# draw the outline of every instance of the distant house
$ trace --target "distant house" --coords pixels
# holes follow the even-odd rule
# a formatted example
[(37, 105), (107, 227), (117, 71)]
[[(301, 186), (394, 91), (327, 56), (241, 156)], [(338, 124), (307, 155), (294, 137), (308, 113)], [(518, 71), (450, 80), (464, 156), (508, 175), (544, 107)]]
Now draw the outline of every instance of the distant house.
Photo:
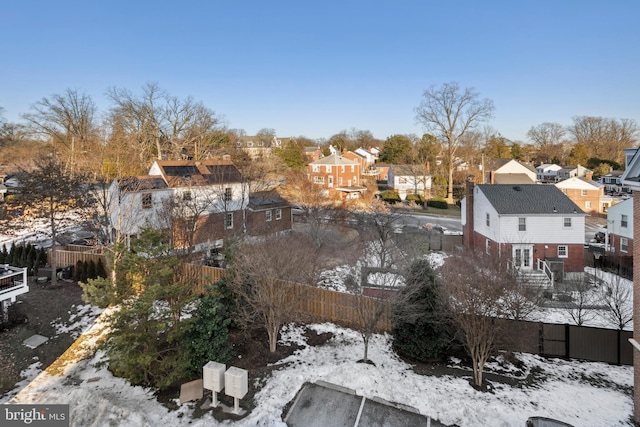
[[(256, 202), (253, 206), (253, 210), (249, 212), (250, 199), (247, 184), (241, 174), (230, 160), (184, 161), (165, 161), (157, 160), (151, 167), (147, 176), (125, 177), (113, 181), (109, 189), (111, 233), (113, 240), (119, 235), (123, 237), (127, 246), (132, 237), (137, 237), (145, 226), (162, 229), (171, 229), (174, 236), (174, 246), (186, 245), (186, 242), (167, 213), (170, 206), (177, 208), (194, 223), (193, 239), (190, 243), (196, 251), (222, 247), (226, 236), (247, 234), (252, 235), (262, 235), (265, 227), (252, 217), (252, 214), (258, 215), (258, 211), (266, 211), (267, 207)], [(276, 209), (281, 209), (280, 213), (282, 217), (289, 215), (288, 223), (290, 226), (290, 214), (283, 205), (275, 204), (269, 208), (274, 209), (273, 215), (278, 215)], [(255, 230), (250, 227), (254, 224), (259, 227)], [(252, 218), (252, 223), (248, 222), (248, 217)]]
[(319, 147), (315, 146), (312, 147), (304, 147), (303, 150), (303, 155), (308, 164), (309, 163), (319, 160), (322, 156), (322, 151)]
[(341, 155), (336, 153), (313, 162), (308, 165), (308, 178), (313, 184), (324, 188), (326, 196), (336, 195), (343, 199), (359, 198), (362, 193), (366, 191), (366, 187), (362, 186), (360, 181), (361, 177), (361, 167), (359, 162), (355, 160), (351, 160)]
[(621, 171), (612, 171), (602, 176), (601, 175), (599, 182), (604, 185), (605, 192), (611, 194), (616, 194), (620, 193), (625, 194), (632, 194), (633, 187), (627, 184), (623, 184), (623, 180), (622, 177), (625, 172)]
[(468, 180), (462, 206), (463, 239), (465, 246), (475, 250), (481, 250), (493, 256), (509, 260), (512, 266), (523, 272), (542, 271), (550, 278), (550, 270), (554, 272), (553, 281), (563, 280), (564, 277), (582, 275), (584, 267), (584, 256), (583, 251), (586, 214), (572, 201), (556, 187), (536, 184), (522, 185), (510, 185), (492, 184), (477, 185)]
[(512, 159), (489, 159), (484, 166), (483, 183), (496, 184), (532, 184), (536, 182), (536, 170), (531, 165)]
[(592, 180), (585, 178), (572, 177), (561, 181), (555, 184), (555, 185), (585, 212), (590, 213), (606, 213), (607, 210), (613, 203), (612, 199), (604, 196), (604, 186)]
[(609, 266), (616, 265), (620, 268), (631, 271), (632, 267), (634, 240), (634, 230), (633, 199), (628, 199), (612, 206), (607, 213), (607, 226), (605, 234), (605, 256)]
[(590, 180), (593, 179), (593, 173), (591, 170), (579, 165), (575, 166), (566, 166), (557, 171), (557, 177), (559, 181), (574, 177), (582, 178), (586, 178)]
[(561, 166), (554, 164), (542, 164), (536, 167), (536, 178), (538, 182), (543, 183), (554, 183), (558, 182), (559, 178), (558, 174), (562, 170)]
[(257, 135), (255, 136), (239, 136), (236, 145), (248, 154), (253, 159), (269, 157), (273, 149), (282, 147), (288, 142), (290, 138), (277, 138), (276, 136), (262, 135)]
[(407, 195), (412, 194), (417, 194), (429, 199), (431, 191), (431, 176), (427, 174), (425, 168), (419, 165), (391, 165), (389, 169), (388, 178), (388, 187), (396, 192), (402, 200), (405, 200)]

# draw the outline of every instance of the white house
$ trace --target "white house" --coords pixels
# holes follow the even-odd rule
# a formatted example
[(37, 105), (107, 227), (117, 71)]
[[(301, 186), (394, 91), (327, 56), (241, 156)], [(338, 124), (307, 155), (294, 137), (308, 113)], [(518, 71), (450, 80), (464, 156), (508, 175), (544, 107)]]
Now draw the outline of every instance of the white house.
[[(199, 243), (220, 246), (223, 233), (236, 231), (243, 223), (243, 212), (249, 202), (248, 187), (237, 168), (228, 160), (182, 161), (165, 161), (157, 160), (151, 167), (147, 176), (127, 177), (114, 180), (109, 188), (110, 200), (110, 216), (112, 240), (118, 234), (124, 237), (127, 244), (130, 237), (138, 235), (145, 226), (164, 228), (168, 227), (165, 211), (169, 200), (182, 201), (184, 206), (188, 206), (191, 214), (202, 218), (209, 217), (208, 234), (201, 234)], [(213, 216), (218, 219), (211, 224)]]
[(401, 199), (405, 201), (407, 194), (418, 194), (428, 198), (430, 197), (432, 180), (430, 175), (426, 174), (425, 168), (420, 165), (390, 165), (388, 175), (388, 184), (390, 188), (397, 192)]
[(633, 216), (633, 199), (627, 199), (610, 207), (607, 213), (607, 227), (605, 235), (605, 247), (608, 252), (620, 254), (622, 256), (631, 256), (633, 251), (633, 235), (634, 231)]
[(536, 167), (537, 177), (537, 181), (544, 183), (554, 183), (559, 180), (558, 173), (563, 169), (561, 166), (554, 164), (542, 164)]
[(543, 269), (548, 268), (555, 272), (555, 279), (560, 279), (564, 276), (582, 274), (584, 267), (584, 256), (583, 251), (586, 214), (572, 201), (556, 187), (536, 184), (522, 185), (507, 185), (495, 184), (475, 185), (471, 181), (467, 183), (466, 196), (462, 202), (462, 221), (465, 246), (477, 250), (481, 250), (491, 255), (509, 260), (514, 267), (523, 270)]

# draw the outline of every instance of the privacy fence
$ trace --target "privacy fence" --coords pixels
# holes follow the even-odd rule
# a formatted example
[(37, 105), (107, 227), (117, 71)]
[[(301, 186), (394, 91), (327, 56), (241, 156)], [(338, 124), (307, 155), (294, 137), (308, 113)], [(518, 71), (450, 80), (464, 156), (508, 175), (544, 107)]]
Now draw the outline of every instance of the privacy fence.
[[(500, 320), (505, 328), (504, 340), (499, 343), (500, 349), (510, 351), (526, 352), (551, 357), (572, 358), (618, 364), (633, 365), (632, 345), (627, 340), (632, 337), (632, 332), (608, 329), (561, 324), (508, 320)], [(291, 287), (291, 298), (296, 302), (295, 307), (298, 315), (307, 321), (320, 322), (331, 322), (347, 327), (360, 327), (363, 323), (362, 311), (371, 313), (381, 312), (375, 329), (380, 332), (392, 332), (391, 313), (392, 309), (390, 301), (371, 298), (357, 301), (357, 296), (330, 290), (297, 284), (284, 283), (281, 285)], [(184, 273), (192, 276), (202, 291), (208, 285), (218, 282), (225, 273), (225, 269), (192, 264), (183, 264)], [(58, 266), (75, 265), (78, 261), (101, 260), (107, 266), (106, 257), (103, 253), (57, 250)]]

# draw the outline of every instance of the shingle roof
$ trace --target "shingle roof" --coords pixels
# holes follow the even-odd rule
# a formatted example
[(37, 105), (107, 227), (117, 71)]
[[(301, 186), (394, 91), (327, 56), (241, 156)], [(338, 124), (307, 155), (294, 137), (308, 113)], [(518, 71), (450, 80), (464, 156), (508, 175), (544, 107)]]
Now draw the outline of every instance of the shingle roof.
[(585, 215), (581, 208), (572, 201), (560, 190), (556, 187), (551, 185), (542, 185), (536, 184), (520, 185), (482, 184), (477, 186), (496, 210), (500, 214), (556, 214), (560, 215), (565, 214), (574, 214), (576, 213)]
[(345, 158), (341, 155), (335, 154), (327, 156), (309, 164), (316, 165), (356, 165), (360, 164), (355, 160), (352, 160)]
[(167, 188), (167, 185), (161, 176), (148, 176), (129, 177), (125, 177), (120, 179), (118, 183), (121, 191), (137, 191)]

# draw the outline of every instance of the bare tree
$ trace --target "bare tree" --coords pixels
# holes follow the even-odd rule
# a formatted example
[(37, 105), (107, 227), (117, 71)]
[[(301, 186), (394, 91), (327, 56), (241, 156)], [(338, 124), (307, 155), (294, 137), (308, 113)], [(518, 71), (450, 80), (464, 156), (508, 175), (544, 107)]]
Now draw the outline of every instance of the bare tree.
[(484, 254), (465, 252), (447, 258), (441, 270), (443, 277), (443, 289), (450, 313), (453, 322), (462, 334), (462, 341), (472, 360), (474, 381), (476, 387), (483, 387), (483, 367), (495, 349), (496, 344), (503, 334), (503, 321), (499, 318), (505, 315), (506, 290), (504, 285), (510, 281), (499, 261)]
[(83, 210), (92, 207), (92, 200), (87, 189), (88, 185), (85, 176), (81, 174), (72, 174), (65, 169), (64, 165), (53, 157), (40, 159), (35, 162), (35, 169), (29, 171), (23, 170), (19, 175), (19, 180), (21, 184), (19, 197), (21, 202), (39, 212), (39, 216), (48, 218), (52, 242), (51, 258), (52, 282), (55, 286), (57, 265), (56, 250), (57, 239), (61, 222), (70, 216), (78, 216)]
[(609, 282), (604, 284), (604, 300), (607, 308), (604, 312), (604, 317), (608, 319), (611, 323), (615, 325), (617, 329), (622, 330), (633, 320), (632, 289), (632, 285), (625, 282), (620, 276), (616, 276)]
[(594, 306), (596, 302), (596, 295), (591, 284), (582, 277), (576, 277), (576, 278), (568, 280), (566, 285), (572, 301), (567, 302), (565, 306), (566, 311), (572, 320), (577, 326), (581, 326), (595, 317), (596, 313), (594, 309)]
[(494, 106), (492, 101), (488, 99), (479, 99), (479, 95), (474, 88), (468, 88), (462, 89), (457, 82), (445, 83), (439, 87), (433, 85), (423, 93), (423, 100), (416, 109), (416, 119), (430, 132), (445, 143), (447, 149), (446, 157), (448, 172), (448, 182), (447, 199), (449, 203), (453, 204), (453, 180), (454, 162), (461, 139), (467, 132), (474, 129), (478, 124), (487, 120), (492, 117)]
[[(345, 279), (345, 285), (350, 293), (352, 293), (351, 305), (357, 315), (358, 323), (355, 327), (359, 332), (363, 340), (364, 349), (362, 362), (369, 363), (368, 351), (370, 339), (375, 332), (382, 329), (380, 323), (383, 315), (389, 311), (389, 306), (384, 300), (377, 298), (364, 295), (364, 286), (367, 280), (367, 275), (362, 276), (360, 283), (354, 276), (350, 275)], [(378, 280), (377, 286), (392, 286), (391, 282), (397, 280), (390, 275), (379, 275), (382, 279), (382, 284)]]
[(313, 272), (315, 253), (307, 242), (299, 236), (274, 235), (269, 238), (250, 243), (247, 242), (240, 244), (237, 255), (233, 263), (233, 277), (231, 288), (237, 298), (237, 320), (246, 326), (256, 325), (265, 329), (268, 335), (270, 352), (275, 352), (279, 332), (283, 324), (296, 319), (298, 301), (293, 283), (308, 284), (315, 283)]
[(623, 149), (634, 146), (640, 133), (640, 130), (635, 120), (629, 119), (623, 119), (619, 120), (600, 117), (582, 116), (577, 116), (573, 118), (573, 124), (568, 127), (569, 132), (573, 135), (576, 143), (580, 143), (587, 147), (591, 156), (605, 160), (612, 160), (622, 164), (624, 154)]
[(96, 116), (96, 107), (92, 98), (88, 95), (69, 88), (62, 94), (56, 94), (46, 97), (34, 104), (31, 108), (32, 112), (22, 115), (28, 123), (32, 133), (52, 142), (54, 149), (60, 152), (66, 156), (66, 162), (71, 171), (76, 170), (76, 163), (85, 156), (86, 152), (93, 149), (96, 142), (97, 133)]

